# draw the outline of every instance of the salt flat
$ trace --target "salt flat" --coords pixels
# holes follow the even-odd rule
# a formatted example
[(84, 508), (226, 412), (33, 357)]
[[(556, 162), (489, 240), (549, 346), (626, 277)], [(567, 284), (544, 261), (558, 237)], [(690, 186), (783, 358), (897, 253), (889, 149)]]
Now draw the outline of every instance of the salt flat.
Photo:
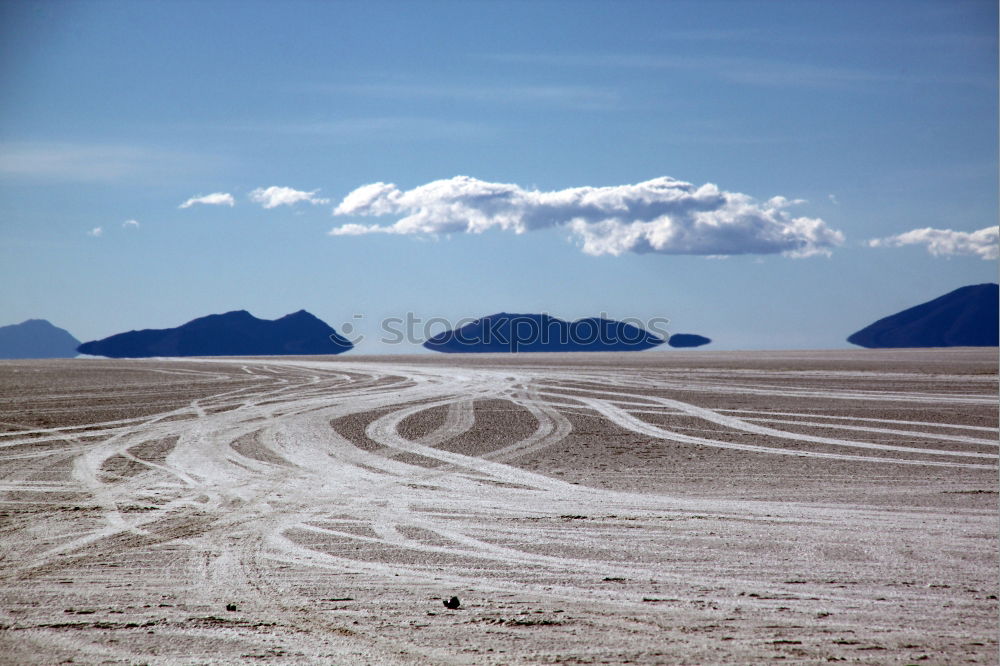
[[(131, 360), (5, 361), (0, 369), (0, 663), (119, 663), (677, 663), (997, 663), (998, 525), (997, 357), (994, 349), (792, 352), (652, 352), (629, 354)], [(454, 611), (441, 603), (454, 594), (463, 603)]]

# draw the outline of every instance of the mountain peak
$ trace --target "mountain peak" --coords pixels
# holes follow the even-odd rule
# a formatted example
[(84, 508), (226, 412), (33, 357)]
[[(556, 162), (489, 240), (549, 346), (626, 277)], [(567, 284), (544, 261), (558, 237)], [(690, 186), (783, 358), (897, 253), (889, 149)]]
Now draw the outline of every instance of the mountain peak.
[(0, 358), (71, 358), (77, 356), (76, 347), (81, 343), (66, 330), (57, 327), (46, 319), (29, 319), (18, 324), (0, 327)]
[(961, 287), (941, 296), (883, 318), (850, 335), (847, 342), (868, 348), (944, 347), (951, 346), (998, 346), (998, 299), (1000, 288), (995, 282)]
[(304, 309), (297, 310), (298, 311), (284, 315), (281, 319), (283, 320), (294, 319), (317, 319), (316, 317)]

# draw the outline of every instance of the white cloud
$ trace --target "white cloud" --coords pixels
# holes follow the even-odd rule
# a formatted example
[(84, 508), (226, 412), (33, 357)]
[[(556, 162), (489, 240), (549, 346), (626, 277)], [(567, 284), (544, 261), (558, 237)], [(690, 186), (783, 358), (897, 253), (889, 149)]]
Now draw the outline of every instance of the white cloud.
[(406, 192), (382, 182), (362, 186), (347, 195), (334, 211), (334, 215), (382, 216), (402, 215), (392, 226), (345, 224), (328, 232), (332, 235), (356, 235), (379, 232), (397, 234), (478, 233), (494, 228), (519, 233), (558, 226), (569, 229), (587, 254), (595, 255), (652, 252), (666, 254), (720, 255), (781, 253), (796, 257), (830, 253), (830, 248), (843, 243), (843, 233), (829, 228), (821, 219), (789, 216), (785, 209), (800, 202), (777, 196), (763, 203), (743, 194), (723, 191), (713, 184), (697, 186), (665, 176), (633, 185), (572, 188), (548, 192), (521, 189), (518, 185), (486, 182), (464, 176), (431, 182)]
[(129, 219), (122, 223), (122, 228), (139, 228), (140, 224), (137, 220), (133, 219)]
[(99, 226), (93, 228), (86, 233), (93, 237), (99, 237), (103, 235), (103, 228)]
[(900, 247), (906, 245), (926, 245), (928, 252), (935, 256), (957, 256), (961, 255), (978, 256), (984, 260), (996, 260), (1000, 254), (998, 243), (1000, 239), (1000, 226), (993, 226), (970, 232), (955, 231), (948, 229), (921, 228), (880, 239), (868, 240), (869, 247)]
[(180, 205), (179, 208), (184, 209), (188, 208), (196, 204), (215, 205), (227, 205), (231, 207), (235, 206), (235, 201), (232, 195), (228, 193), (217, 192), (208, 195), (192, 197)]
[(330, 204), (330, 199), (320, 198), (315, 196), (319, 190), (307, 191), (299, 191), (288, 187), (272, 186), (267, 188), (258, 188), (252, 191), (249, 196), (252, 202), (262, 204), (264, 208), (269, 209), (284, 205), (293, 205), (299, 202), (307, 202), (313, 205)]

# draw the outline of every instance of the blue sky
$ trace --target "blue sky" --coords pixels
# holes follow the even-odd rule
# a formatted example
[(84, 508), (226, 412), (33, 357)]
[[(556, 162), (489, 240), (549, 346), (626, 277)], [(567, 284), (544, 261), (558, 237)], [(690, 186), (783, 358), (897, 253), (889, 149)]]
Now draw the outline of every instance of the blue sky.
[[(209, 313), (242, 308), (267, 319), (305, 308), (339, 329), (348, 321), (367, 338), (358, 350), (379, 354), (414, 350), (377, 342), (384, 317), (463, 319), (500, 311), (545, 312), (561, 317), (670, 318), (672, 331), (708, 335), (718, 349), (847, 348), (845, 337), (873, 320), (967, 284), (997, 280), (997, 10), (995, 1), (765, 2), (23, 2), (0, 2), (0, 325), (44, 317), (86, 341), (129, 329), (169, 327)], [(376, 183), (395, 185), (358, 206), (358, 189)], [(659, 213), (639, 210), (651, 195)], [(183, 203), (216, 193), (216, 203)]]

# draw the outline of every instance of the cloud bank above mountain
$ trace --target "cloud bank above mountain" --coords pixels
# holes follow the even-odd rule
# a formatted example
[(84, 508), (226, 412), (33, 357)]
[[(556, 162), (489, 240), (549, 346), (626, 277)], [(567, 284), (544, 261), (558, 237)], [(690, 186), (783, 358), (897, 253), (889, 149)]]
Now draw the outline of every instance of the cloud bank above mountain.
[(869, 240), (868, 244), (872, 247), (899, 247), (907, 245), (925, 245), (929, 253), (936, 256), (977, 256), (984, 260), (996, 260), (1000, 254), (1000, 226), (993, 226), (970, 232), (955, 231), (950, 229), (921, 228), (885, 238)]
[(395, 185), (381, 182), (365, 185), (350, 192), (334, 210), (334, 216), (400, 216), (396, 222), (387, 226), (347, 223), (328, 232), (336, 236), (376, 233), (412, 234), (480, 233), (492, 229), (521, 233), (555, 227), (568, 229), (586, 254), (619, 256), (628, 252), (701, 255), (779, 254), (795, 257), (829, 254), (832, 248), (843, 243), (844, 235), (818, 218), (794, 217), (786, 209), (804, 202), (778, 196), (762, 202), (744, 194), (720, 190), (715, 184), (695, 185), (666, 176), (631, 185), (600, 187), (586, 186), (546, 192), (461, 176), (425, 184), (404, 192)]

